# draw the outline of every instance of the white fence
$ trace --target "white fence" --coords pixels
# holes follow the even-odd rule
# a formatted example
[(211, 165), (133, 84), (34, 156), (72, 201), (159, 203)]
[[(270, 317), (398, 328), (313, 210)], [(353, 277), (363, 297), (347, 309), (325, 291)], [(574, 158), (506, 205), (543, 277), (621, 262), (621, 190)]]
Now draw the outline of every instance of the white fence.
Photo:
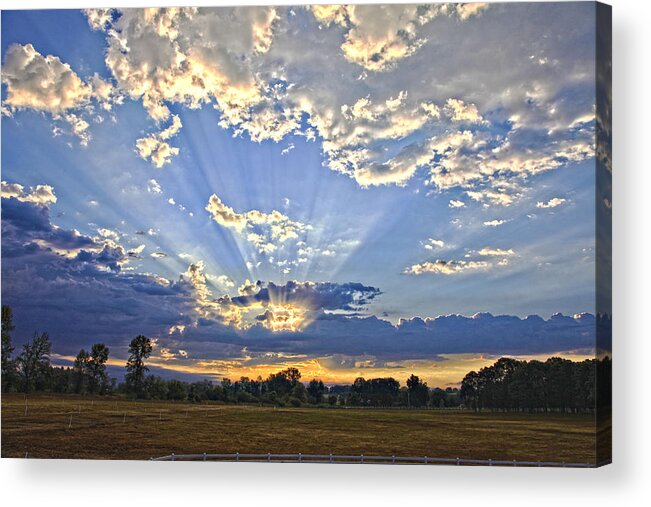
[(347, 455), (287, 454), (246, 454), (242, 453), (226, 454), (205, 454), (172, 454), (156, 458), (150, 458), (151, 461), (211, 461), (236, 462), (312, 463), (381, 464), (418, 464), (433, 465), (437, 464), (460, 465), (506, 466), (525, 467), (555, 467), (578, 468), (594, 468), (599, 465), (587, 463), (572, 463), (545, 461), (488, 460), (478, 459), (446, 458), (419, 457)]

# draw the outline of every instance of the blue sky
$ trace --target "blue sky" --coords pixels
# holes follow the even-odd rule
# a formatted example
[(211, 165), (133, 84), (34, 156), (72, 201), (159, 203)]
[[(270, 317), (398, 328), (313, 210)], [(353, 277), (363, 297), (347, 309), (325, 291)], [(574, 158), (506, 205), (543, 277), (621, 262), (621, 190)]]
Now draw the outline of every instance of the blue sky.
[[(3, 95), (2, 137), (3, 222), (3, 303), (13, 304), (20, 328), (27, 337), (34, 327), (52, 330), (57, 352), (68, 357), (95, 334), (122, 356), (130, 336), (143, 332), (157, 338), (157, 361), (175, 370), (198, 368), (211, 375), (288, 361), (310, 363), (316, 373), (333, 370), (333, 357), (350, 376), (368, 363), (379, 371), (391, 361), (441, 362), (441, 354), (547, 354), (589, 349), (579, 313), (595, 311), (594, 4), (564, 3), (545, 7), (535, 4), (366, 7), (221, 9), (193, 11), (6, 11), (2, 13)], [(561, 332), (548, 320), (549, 346), (540, 346), (540, 335), (522, 331), (521, 345), (491, 343), (494, 327), (509, 324), (475, 319), (472, 346), (430, 346), (435, 328), (420, 332), (421, 347), (399, 349), (400, 320), (457, 314), (471, 316), (479, 312), (524, 317), (534, 314), (547, 319), (559, 312), (570, 316)], [(58, 280), (66, 280), (72, 294), (84, 294), (84, 309), (62, 300)], [(25, 229), (26, 218), (35, 209), (49, 225)], [(12, 253), (15, 245), (32, 241), (39, 254)], [(50, 302), (60, 311), (79, 315), (75, 322), (60, 323)], [(28, 285), (43, 279), (42, 299), (30, 297)], [(435, 336), (443, 342), (457, 335), (438, 326)], [(321, 328), (335, 319), (337, 326), (326, 339)], [(63, 231), (78, 231), (64, 243), (59, 237)], [(163, 305), (151, 294), (167, 290)]]

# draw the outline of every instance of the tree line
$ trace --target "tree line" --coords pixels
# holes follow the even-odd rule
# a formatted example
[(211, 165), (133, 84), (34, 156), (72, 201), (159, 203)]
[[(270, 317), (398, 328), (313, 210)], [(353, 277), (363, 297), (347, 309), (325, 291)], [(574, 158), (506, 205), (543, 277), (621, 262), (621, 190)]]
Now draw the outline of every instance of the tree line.
[(592, 359), (576, 362), (556, 357), (552, 357), (543, 362), (538, 360), (522, 361), (509, 358), (501, 358), (492, 365), (467, 374), (461, 382), (460, 395), (466, 407), (478, 410), (525, 411), (530, 412), (579, 412), (592, 411), (598, 407), (610, 407), (611, 401), (612, 360), (607, 356), (602, 359)]
[(456, 407), (460, 405), (458, 388), (431, 389), (418, 377), (412, 374), (403, 387), (394, 378), (358, 379), (351, 385), (336, 385), (328, 387), (320, 379), (313, 379), (304, 384), (300, 370), (291, 367), (269, 375), (266, 379), (242, 377), (234, 381), (225, 377), (219, 384), (208, 380), (193, 382), (169, 380), (150, 374), (146, 362), (153, 350), (152, 340), (140, 334), (130, 342), (124, 382), (120, 383), (108, 376), (107, 367), (110, 351), (106, 344), (94, 343), (89, 350), (80, 349), (71, 367), (57, 367), (50, 364), (51, 343), (47, 333), (35, 334), (32, 340), (23, 345), (21, 352), (14, 359), (11, 333), (14, 329), (12, 308), (2, 305), (2, 391), (69, 393), (99, 395), (119, 394), (142, 399), (201, 402), (206, 401), (217, 401), (231, 403), (259, 403), (286, 406), (317, 405), (367, 407)]
[(251, 403), (291, 406), (313, 405), (361, 407), (466, 408), (477, 410), (552, 411), (583, 411), (594, 410), (596, 402), (610, 406), (611, 362), (609, 358), (576, 362), (554, 357), (544, 361), (522, 361), (502, 357), (491, 366), (470, 372), (464, 377), (460, 388), (431, 388), (413, 373), (402, 387), (399, 381), (391, 377), (367, 379), (359, 377), (350, 385), (326, 386), (319, 378), (303, 383), (301, 372), (293, 367), (269, 375), (266, 379), (242, 377), (234, 381), (224, 377), (219, 384), (208, 380), (188, 382), (151, 375), (146, 362), (153, 350), (152, 340), (140, 334), (130, 342), (124, 383), (108, 377), (107, 369), (110, 349), (102, 343), (93, 344), (89, 350), (81, 349), (75, 359), (72, 367), (57, 367), (50, 364), (51, 343), (47, 333), (35, 334), (32, 340), (23, 345), (21, 352), (14, 359), (10, 333), (14, 330), (12, 309), (2, 305), (2, 391), (73, 393), (99, 395), (118, 394), (141, 399), (200, 402)]

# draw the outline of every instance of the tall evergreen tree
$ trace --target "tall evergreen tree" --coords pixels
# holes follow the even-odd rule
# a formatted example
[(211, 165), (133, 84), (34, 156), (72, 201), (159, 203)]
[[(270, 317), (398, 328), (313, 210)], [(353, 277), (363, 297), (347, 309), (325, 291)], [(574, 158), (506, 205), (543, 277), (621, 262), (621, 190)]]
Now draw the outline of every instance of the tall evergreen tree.
[(129, 349), (130, 354), (126, 366), (127, 372), (125, 378), (129, 391), (139, 397), (144, 397), (144, 386), (146, 373), (149, 369), (144, 362), (149, 356), (153, 350), (153, 346), (151, 340), (143, 335), (139, 335), (130, 342)]
[(93, 345), (91, 349), (88, 363), (89, 383), (89, 389), (92, 394), (99, 394), (104, 392), (108, 387), (108, 377), (106, 371), (106, 366), (109, 356), (109, 348), (104, 344), (98, 343)]
[(8, 306), (2, 304), (1, 313), (1, 363), (2, 391), (4, 392), (14, 387), (15, 379), (15, 371), (16, 365), (12, 358), (14, 348), (11, 339), (11, 332), (16, 328), (13, 324), (13, 314), (12, 309)]
[(35, 389), (40, 389), (46, 387), (43, 382), (50, 366), (50, 358), (51, 344), (48, 333), (37, 334), (36, 332), (32, 341), (23, 345), (23, 349), (17, 360), (18, 369), (22, 382), (24, 392), (28, 393)]

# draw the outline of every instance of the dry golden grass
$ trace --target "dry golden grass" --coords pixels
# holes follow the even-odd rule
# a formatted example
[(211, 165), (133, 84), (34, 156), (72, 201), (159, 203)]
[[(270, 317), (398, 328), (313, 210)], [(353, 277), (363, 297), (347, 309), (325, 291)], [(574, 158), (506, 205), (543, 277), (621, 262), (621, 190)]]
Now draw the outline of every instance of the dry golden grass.
[(460, 458), (557, 461), (595, 463), (595, 418), (587, 415), (477, 413), (462, 411), (388, 410), (289, 408), (160, 402), (137, 402), (116, 398), (99, 398), (53, 395), (32, 395), (25, 400), (24, 395), (6, 394), (2, 396), (2, 457), (59, 458), (108, 459), (143, 459), (175, 453), (260, 453), (349, 454), (444, 457)]

